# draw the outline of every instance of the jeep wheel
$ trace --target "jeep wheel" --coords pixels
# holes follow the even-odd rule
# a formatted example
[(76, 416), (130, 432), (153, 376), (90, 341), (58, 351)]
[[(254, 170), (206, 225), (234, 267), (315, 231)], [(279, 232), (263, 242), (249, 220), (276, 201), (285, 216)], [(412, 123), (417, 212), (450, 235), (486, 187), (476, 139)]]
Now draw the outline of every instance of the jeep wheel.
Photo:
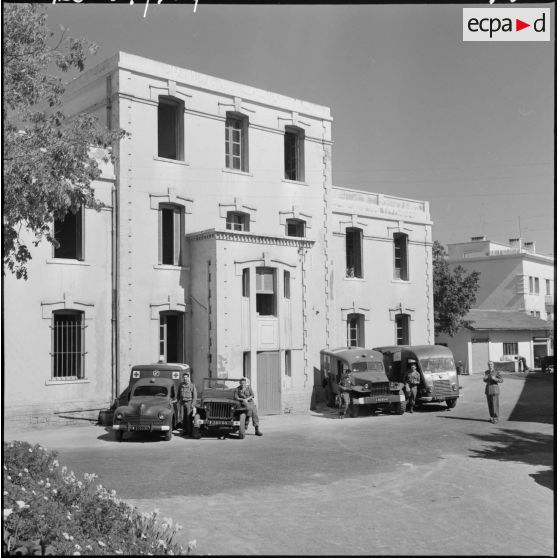
[(114, 436), (116, 441), (118, 442), (122, 442), (123, 438), (123, 431), (119, 430), (114, 430)]
[(453, 399), (446, 399), (446, 404), (449, 409), (453, 409), (456, 406), (457, 402), (457, 398)]
[(241, 413), (239, 416), (239, 431), (238, 435), (239, 439), (244, 439), (245, 435), (246, 425), (246, 413)]

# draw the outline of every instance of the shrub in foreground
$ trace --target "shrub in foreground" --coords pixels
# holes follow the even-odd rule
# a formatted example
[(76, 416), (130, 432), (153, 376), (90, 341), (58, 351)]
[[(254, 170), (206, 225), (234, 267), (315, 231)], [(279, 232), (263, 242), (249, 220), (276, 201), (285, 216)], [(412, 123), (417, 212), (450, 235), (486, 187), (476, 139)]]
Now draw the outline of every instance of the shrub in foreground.
[(94, 484), (95, 475), (85, 473), (82, 481), (58, 462), (56, 453), (39, 446), (17, 441), (4, 444), (3, 489), (3, 554), (70, 555), (171, 555), (188, 554), (195, 546), (195, 541), (191, 542), (186, 549), (173, 541), (180, 527), (169, 518), (161, 518), (157, 509), (150, 514), (142, 513), (117, 498), (115, 491)]

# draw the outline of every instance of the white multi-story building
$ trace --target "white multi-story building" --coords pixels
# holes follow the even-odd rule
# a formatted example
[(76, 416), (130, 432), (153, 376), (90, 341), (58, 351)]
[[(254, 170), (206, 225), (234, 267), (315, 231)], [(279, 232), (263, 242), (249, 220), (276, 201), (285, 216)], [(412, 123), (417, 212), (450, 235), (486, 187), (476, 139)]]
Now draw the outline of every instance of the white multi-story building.
[(555, 318), (554, 280), (555, 274), (555, 261), (553, 257), (536, 253), (534, 242), (524, 242), (519, 238), (509, 240), (509, 244), (498, 243), (482, 237), (472, 237), (470, 242), (448, 244), (448, 261), (450, 268), (460, 265), (468, 272), (479, 270), (480, 274), (476, 305), (466, 317), (471, 326), (463, 329), (453, 338), (442, 335), (436, 341), (446, 343), (470, 371), (479, 372), (486, 369), (486, 363), (489, 358), (498, 362), (519, 361), (519, 357), (524, 357), (529, 367), (537, 366), (541, 357), (554, 353), (552, 332)]
[(319, 351), (327, 347), (359, 345), (366, 346), (434, 342), (431, 255), (431, 225), (428, 203), (336, 187), (331, 184), (331, 118), (329, 108), (120, 52), (76, 79), (66, 89), (65, 112), (92, 112), (113, 129), (122, 128), (129, 134), (115, 147), (115, 167), (105, 166), (95, 191), (106, 206), (101, 212), (85, 209), (54, 225), (60, 249), (43, 244), (34, 251), (27, 281), (5, 278), (5, 401), (8, 417), (33, 422), (49, 420), (56, 414), (104, 407), (125, 388), (131, 365), (160, 360), (190, 363), (197, 386), (208, 376), (250, 377), (261, 413), (304, 412), (319, 395)]
[(488, 240), (484, 236), (472, 238), (470, 242), (448, 244), (448, 266), (453, 267), (460, 265), (468, 271), (476, 270), (481, 273), (475, 308), (521, 311), (544, 320), (554, 321), (555, 316), (554, 284), (555, 268), (555, 257), (536, 253), (534, 242), (525, 242), (520, 238), (510, 239), (508, 245)]

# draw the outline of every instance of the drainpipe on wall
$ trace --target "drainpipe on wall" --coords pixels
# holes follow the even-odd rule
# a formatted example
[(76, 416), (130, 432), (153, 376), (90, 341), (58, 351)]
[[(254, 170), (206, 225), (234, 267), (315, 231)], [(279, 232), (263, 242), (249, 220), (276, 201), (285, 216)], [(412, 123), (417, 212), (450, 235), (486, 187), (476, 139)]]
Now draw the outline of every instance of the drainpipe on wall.
[(118, 363), (118, 322), (117, 318), (118, 302), (118, 241), (118, 200), (116, 182), (112, 190), (112, 215), (111, 238), (111, 291), (112, 295), (111, 306), (111, 399), (114, 400), (119, 394)]

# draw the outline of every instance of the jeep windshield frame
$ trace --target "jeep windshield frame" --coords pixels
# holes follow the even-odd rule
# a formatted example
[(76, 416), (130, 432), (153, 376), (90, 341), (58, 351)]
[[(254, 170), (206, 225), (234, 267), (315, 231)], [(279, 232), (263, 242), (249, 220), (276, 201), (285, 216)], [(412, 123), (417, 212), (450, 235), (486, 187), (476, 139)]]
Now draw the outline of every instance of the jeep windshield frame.
[(238, 387), (240, 383), (240, 379), (218, 378), (205, 378), (203, 382), (203, 391), (220, 392), (229, 392), (234, 391)]

